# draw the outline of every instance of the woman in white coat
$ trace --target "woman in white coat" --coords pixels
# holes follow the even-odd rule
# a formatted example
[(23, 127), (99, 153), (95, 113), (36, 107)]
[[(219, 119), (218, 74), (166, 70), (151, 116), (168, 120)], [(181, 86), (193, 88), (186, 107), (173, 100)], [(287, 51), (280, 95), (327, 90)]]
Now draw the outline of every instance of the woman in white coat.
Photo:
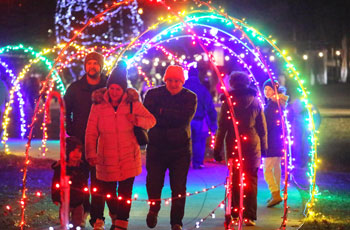
[(135, 176), (141, 174), (141, 153), (140, 148), (133, 131), (134, 126), (138, 126), (147, 129), (151, 128), (155, 125), (156, 120), (152, 114), (139, 102), (132, 103), (133, 113), (130, 113), (130, 103), (126, 100), (127, 96), (125, 92), (127, 87), (127, 67), (125, 62), (120, 61), (117, 66), (112, 72), (107, 82), (107, 89), (100, 99), (93, 98), (93, 100), (98, 102), (92, 105), (86, 131), (85, 142), (85, 149), (86, 158), (90, 165), (96, 166), (96, 175), (98, 182), (98, 187), (92, 190), (100, 195), (95, 205), (91, 207), (91, 223), (95, 229), (104, 229), (103, 213), (106, 200), (112, 220), (112, 229), (127, 229), (131, 203), (132, 190)]

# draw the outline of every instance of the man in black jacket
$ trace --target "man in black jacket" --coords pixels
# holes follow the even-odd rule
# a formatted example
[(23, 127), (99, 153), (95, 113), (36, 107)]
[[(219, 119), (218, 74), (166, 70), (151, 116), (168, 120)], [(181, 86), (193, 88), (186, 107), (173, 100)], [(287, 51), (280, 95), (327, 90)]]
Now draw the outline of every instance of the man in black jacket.
[(147, 147), (146, 165), (147, 173), (147, 179), (146, 184), (148, 196), (151, 203), (149, 212), (146, 220), (148, 227), (153, 228), (157, 225), (157, 216), (160, 209), (162, 189), (164, 185), (165, 170), (169, 169), (170, 185), (172, 192), (172, 202), (170, 218), (170, 223), (173, 230), (181, 230), (185, 206), (187, 176), (191, 159), (191, 130), (190, 123), (195, 113), (197, 105), (197, 98), (195, 94), (189, 90), (182, 87), (185, 81), (183, 69), (179, 66), (170, 65), (166, 71), (164, 77), (165, 86), (161, 86), (148, 91), (145, 97), (144, 104), (147, 109), (155, 116), (157, 123), (153, 128), (149, 130), (149, 143)]
[[(85, 143), (85, 133), (92, 103), (92, 94), (95, 90), (99, 90), (102, 94), (105, 90), (107, 79), (102, 73), (102, 71), (104, 64), (104, 56), (96, 52), (91, 52), (85, 57), (84, 66), (86, 74), (80, 79), (74, 82), (68, 87), (64, 98), (66, 109), (66, 131), (68, 135), (77, 137), (82, 143)], [(98, 190), (96, 183), (96, 171), (95, 167), (91, 167), (90, 171), (91, 175), (91, 187), (92, 191), (91, 196), (91, 211), (90, 206), (88, 199), (84, 204), (84, 210), (86, 213), (91, 212), (90, 224), (93, 226), (96, 219), (93, 208), (95, 205), (95, 201), (94, 188), (97, 188), (97, 194)], [(139, 96), (135, 89), (131, 88), (126, 89), (127, 96), (129, 101), (139, 101)], [(83, 149), (83, 160), (86, 161), (84, 151)], [(100, 223), (104, 222), (100, 219)]]
[[(84, 66), (86, 74), (80, 79), (74, 82), (68, 87), (66, 92), (64, 98), (66, 109), (66, 131), (69, 136), (76, 136), (83, 144), (85, 141), (85, 132), (90, 111), (92, 105), (92, 101), (91, 96), (94, 90), (102, 88), (106, 86), (106, 77), (101, 74), (103, 68), (104, 62), (104, 57), (100, 54), (96, 52), (90, 52), (86, 57), (84, 62)], [(96, 187), (96, 169), (91, 167), (91, 188)], [(90, 204), (88, 198), (84, 203), (85, 218), (90, 211)], [(91, 200), (92, 206), (95, 200), (95, 197), (92, 192)], [(84, 160), (85, 162), (85, 154), (82, 154)], [(90, 214), (93, 216), (93, 213)], [(95, 223), (91, 223), (92, 225)]]

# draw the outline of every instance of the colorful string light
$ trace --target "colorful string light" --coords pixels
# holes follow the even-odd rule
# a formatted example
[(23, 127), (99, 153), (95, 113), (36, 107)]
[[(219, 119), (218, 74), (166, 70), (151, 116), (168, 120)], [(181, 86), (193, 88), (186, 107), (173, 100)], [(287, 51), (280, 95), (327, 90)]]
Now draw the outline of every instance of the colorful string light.
[[(256, 30), (240, 20), (230, 17), (221, 10), (214, 8), (209, 4), (198, 1), (194, 1), (199, 4), (208, 6), (211, 10), (203, 13), (209, 13), (205, 20), (211, 20), (220, 19), (222, 23), (228, 26), (234, 27), (230, 33), (241, 33), (240, 37), (235, 37), (233, 41), (247, 48), (242, 55), (232, 50), (232, 55), (238, 60), (240, 60), (242, 65), (248, 65), (247, 67), (251, 73), (252, 78), (258, 69), (263, 70), (270, 79), (275, 78), (272, 70), (266, 62), (265, 58), (261, 53), (259, 47), (255, 46), (250, 37), (256, 38), (261, 43), (266, 42), (273, 47), (277, 57), (287, 63), (285, 66), (290, 76), (299, 83), (299, 89), (302, 96), (302, 100), (308, 110), (309, 118), (310, 139), (312, 146), (310, 154), (311, 161), (310, 168), (310, 200), (307, 206), (307, 211), (311, 214), (317, 192), (317, 187), (315, 183), (316, 175), (317, 150), (316, 146), (317, 142), (317, 138), (310, 104), (307, 98), (308, 93), (304, 87), (294, 66), (290, 62), (291, 59), (286, 54), (286, 52), (280, 51), (275, 44), (274, 40), (265, 37)], [(177, 23), (180, 27), (176, 28), (176, 26), (169, 27), (171, 32), (175, 32), (175, 29), (180, 30), (184, 29), (192, 39), (192, 45), (200, 45), (206, 53), (210, 62), (214, 65), (214, 68), (226, 94), (227, 90), (222, 79), (222, 75), (217, 69), (213, 54), (205, 48), (204, 36), (199, 36), (197, 31), (192, 27), (199, 25), (198, 21), (203, 19), (195, 16), (185, 18), (185, 13), (176, 14), (172, 12), (174, 16), (163, 20), (163, 22), (169, 22), (169, 23), (182, 21), (182, 23)], [(130, 60), (134, 61), (138, 55), (150, 49), (155, 45), (157, 40), (162, 40), (162, 36), (144, 40), (141, 48), (137, 51), (135, 56)], [(284, 163), (286, 167), (291, 165), (291, 156), (289, 151), (286, 146), (291, 143), (290, 139), (285, 138), (289, 136), (284, 134), (285, 152)], [(126, 50), (131, 50), (139, 39), (141, 39), (148, 31), (146, 31), (136, 38), (132, 40), (126, 48), (117, 55), (116, 61), (124, 54)], [(253, 69), (249, 67), (248, 63), (244, 61), (246, 58), (247, 53), (256, 57), (255, 63), (260, 63), (259, 68)], [(213, 26), (207, 25), (212, 36), (215, 37), (220, 29)], [(285, 215), (281, 225), (285, 227), (286, 221), (286, 210), (288, 210), (287, 203), (285, 198)], [(244, 175), (241, 171), (241, 197), (243, 197), (243, 183)], [(93, 20), (87, 23), (76, 35), (80, 34), (88, 25), (93, 23)], [(148, 28), (155, 31), (161, 23), (158, 23)], [(64, 47), (58, 59), (62, 64)], [(236, 165), (239, 169), (243, 159), (240, 158)], [(232, 112), (231, 116), (236, 130), (236, 122)], [(237, 138), (237, 148), (240, 149), (240, 138)], [(285, 122), (285, 116), (281, 115), (282, 126)], [(220, 44), (219, 40), (211, 41), (215, 44)], [(223, 45), (226, 50), (230, 50), (230, 46)], [(288, 180), (285, 178), (285, 188), (288, 186)], [(24, 195), (21, 203), (24, 205), (25, 197)], [(287, 189), (285, 189), (285, 197), (287, 199)], [(229, 100), (230, 108), (234, 106)], [(58, 62), (52, 66), (51, 72)], [(243, 203), (239, 208), (243, 211)], [(170, 7), (165, 5), (168, 10), (171, 11)], [(288, 177), (288, 171), (286, 171), (286, 177)], [(74, 59), (67, 59), (69, 62)], [(73, 42), (74, 36), (71, 40)], [(22, 220), (21, 225), (24, 224)], [(103, 14), (108, 11), (104, 11)], [(287, 160), (289, 158), (289, 164)]]

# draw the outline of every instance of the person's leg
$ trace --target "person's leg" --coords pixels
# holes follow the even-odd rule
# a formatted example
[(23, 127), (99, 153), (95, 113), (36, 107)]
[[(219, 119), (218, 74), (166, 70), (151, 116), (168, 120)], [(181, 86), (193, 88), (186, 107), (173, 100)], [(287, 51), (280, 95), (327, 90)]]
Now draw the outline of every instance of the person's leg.
[[(203, 121), (199, 120), (192, 120), (191, 125), (191, 130), (192, 150), (192, 167), (195, 169), (199, 169), (203, 163), (204, 152), (202, 152), (202, 146), (201, 133)], [(203, 158), (202, 156), (203, 154)]]
[(277, 186), (275, 178), (274, 170), (274, 166), (276, 161), (275, 157), (266, 157), (264, 160), (264, 177), (267, 184), (270, 192), (271, 194), (279, 189)]
[(116, 196), (117, 181), (112, 181), (114, 182), (104, 182), (105, 185), (104, 190), (103, 197), (104, 195), (108, 208), (109, 208), (109, 212), (112, 219), (115, 218), (116, 218), (117, 214), (117, 194)]
[(273, 165), (274, 171), (274, 175), (276, 186), (276, 191), (280, 191), (281, 179), (281, 157), (275, 157), (273, 164), (274, 166)]
[(71, 214), (71, 222), (75, 228), (76, 227), (81, 226), (82, 221), (83, 219), (84, 211), (83, 204), (80, 205), (74, 208), (70, 208)]
[(149, 200), (151, 202), (150, 207), (150, 211), (157, 213), (159, 212), (161, 203), (160, 201), (162, 189), (164, 185), (164, 179), (167, 168), (161, 157), (157, 156), (149, 156), (149, 155), (147, 151), (146, 164), (147, 173), (146, 182), (146, 187)]
[[(93, 186), (96, 187), (95, 182), (93, 184), (93, 180), (96, 180), (96, 172), (94, 167), (94, 173), (92, 171), (93, 170), (88, 171), (87, 174), (88, 172), (87, 178), (90, 178), (91, 184), (90, 194), (88, 195), (84, 198), (84, 202), (83, 204), (84, 208), (84, 212), (86, 213), (90, 213), (91, 206), (90, 201), (90, 195), (92, 196), (92, 192)], [(94, 174), (94, 179), (93, 177), (92, 179), (93, 175)]]
[(282, 198), (280, 194), (280, 189), (281, 171), (281, 157), (275, 157), (271, 158), (271, 165), (273, 172), (272, 176), (273, 178), (273, 186), (271, 186), (270, 190), (272, 195), (270, 200), (268, 202), (267, 207), (272, 207), (282, 202)]
[(234, 168), (233, 171), (231, 178), (232, 180), (232, 188), (231, 193), (232, 191), (231, 202), (231, 214), (232, 218), (238, 218), (239, 216), (239, 211), (240, 193), (240, 185), (239, 187), (240, 181), (239, 170)]
[(245, 170), (245, 181), (247, 185), (247, 186), (244, 187), (244, 193), (246, 196), (244, 199), (244, 205), (245, 209), (243, 215), (243, 217), (248, 219), (251, 220), (256, 220), (257, 218), (257, 192), (258, 172), (258, 168), (252, 168), (254, 169)]
[(117, 219), (126, 221), (130, 218), (129, 217), (131, 206), (132, 193), (134, 181), (135, 177), (132, 177), (118, 183), (118, 187), (117, 192), (118, 190), (117, 210)]
[(112, 222), (116, 229), (127, 229), (128, 225), (128, 221), (130, 213), (131, 206), (132, 192), (134, 180), (134, 177), (118, 182), (118, 187), (117, 192), (118, 190), (117, 209), (117, 218)]
[(90, 224), (93, 226), (97, 219), (105, 220), (104, 219), (104, 215), (103, 217), (105, 202), (105, 197), (104, 193), (105, 189), (105, 182), (96, 179), (94, 186), (95, 190), (92, 191), (92, 194), (94, 194), (94, 201), (91, 205), (90, 216), (91, 214)]
[[(186, 189), (187, 177), (190, 164), (190, 154), (187, 155), (177, 155), (172, 157), (169, 162), (169, 170), (170, 184), (172, 192), (172, 201), (170, 219), (170, 223), (173, 227), (173, 225), (177, 224), (182, 226), (182, 220), (184, 216), (185, 205), (186, 199)], [(181, 196), (181, 198), (178, 197)]]
[(204, 135), (194, 136), (193, 134), (192, 145), (193, 156), (192, 159), (192, 165), (194, 169), (198, 169), (202, 167), (203, 165), (204, 160), (206, 143), (206, 139)]

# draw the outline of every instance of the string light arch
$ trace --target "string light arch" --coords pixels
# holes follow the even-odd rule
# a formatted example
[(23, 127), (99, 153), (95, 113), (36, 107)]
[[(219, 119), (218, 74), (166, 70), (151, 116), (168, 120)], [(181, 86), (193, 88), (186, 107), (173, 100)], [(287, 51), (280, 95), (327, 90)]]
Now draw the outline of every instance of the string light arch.
[[(275, 79), (273, 72), (270, 68), (266, 58), (260, 53), (260, 48), (253, 43), (251, 39), (256, 38), (259, 42), (259, 46), (262, 46), (265, 41), (270, 46), (271, 46), (277, 56), (281, 61), (289, 74), (289, 77), (297, 81), (299, 86), (298, 91), (301, 95), (301, 99), (308, 111), (309, 117), (309, 128), (311, 132), (310, 138), (312, 146), (310, 153), (310, 158), (311, 160), (309, 173), (310, 181), (310, 199), (307, 205), (307, 214), (312, 215), (314, 211), (312, 211), (317, 193), (316, 179), (317, 155), (317, 137), (311, 109), (311, 105), (307, 96), (309, 94), (303, 85), (299, 73), (291, 62), (291, 60), (286, 51), (282, 51), (276, 46), (275, 41), (262, 35), (259, 31), (251, 27), (244, 22), (224, 14), (221, 10), (219, 11), (208, 4), (204, 4), (200, 1), (195, 1), (196, 3), (208, 6), (210, 10), (206, 11), (201, 9), (200, 13), (212, 15), (208, 18), (212, 19), (212, 17), (221, 18), (222, 22), (229, 23), (230, 20), (234, 26), (234, 32), (239, 31), (242, 35), (243, 39), (246, 39), (245, 45), (251, 45), (248, 53), (255, 55), (265, 68), (263, 72), (266, 72), (265, 78)], [(196, 31), (191, 28), (191, 24), (197, 26), (195, 22), (191, 22), (198, 20), (195, 15), (198, 11), (191, 15), (191, 13), (187, 14), (193, 16), (191, 19), (184, 12), (173, 17), (169, 17), (161, 22), (163, 23), (171, 21), (171, 22), (182, 21), (183, 27), (188, 29), (187, 33), (194, 37), (194, 40), (203, 43), (199, 39)], [(119, 53), (115, 60), (115, 62), (122, 57), (125, 51), (130, 49), (131, 47), (151, 30), (156, 30), (161, 23), (156, 23), (143, 33), (139, 35), (136, 39), (133, 39), (125, 49)], [(151, 39), (144, 39), (142, 48), (138, 50), (138, 52), (143, 49), (149, 49), (150, 47), (145, 44), (150, 43)], [(211, 53), (207, 52), (205, 48), (202, 47), (206, 52), (210, 61), (215, 64), (215, 61)], [(224, 88), (227, 88), (223, 83), (221, 74), (217, 70), (218, 77)], [(288, 183), (287, 178), (288, 172), (286, 173), (285, 196), (287, 199), (287, 187)], [(285, 155), (285, 166), (287, 171), (287, 155)], [(242, 61), (243, 57), (238, 58), (237, 52), (235, 56), (238, 60)], [(56, 62), (53, 66), (49, 74), (49, 76), (55, 67)], [(286, 218), (284, 218), (281, 226), (285, 225)], [(58, 61), (63, 57), (62, 52), (59, 56)], [(85, 27), (75, 34), (80, 34)], [(229, 50), (230, 46), (223, 46)], [(286, 202), (285, 198), (285, 210), (287, 209)], [(291, 143), (288, 139), (285, 143)], [(89, 25), (90, 20), (85, 26)], [(284, 119), (282, 118), (282, 123), (284, 123)], [(70, 41), (74, 40), (74, 36)], [(108, 10), (103, 11), (107, 12)], [(276, 89), (275, 92), (277, 94)]]

